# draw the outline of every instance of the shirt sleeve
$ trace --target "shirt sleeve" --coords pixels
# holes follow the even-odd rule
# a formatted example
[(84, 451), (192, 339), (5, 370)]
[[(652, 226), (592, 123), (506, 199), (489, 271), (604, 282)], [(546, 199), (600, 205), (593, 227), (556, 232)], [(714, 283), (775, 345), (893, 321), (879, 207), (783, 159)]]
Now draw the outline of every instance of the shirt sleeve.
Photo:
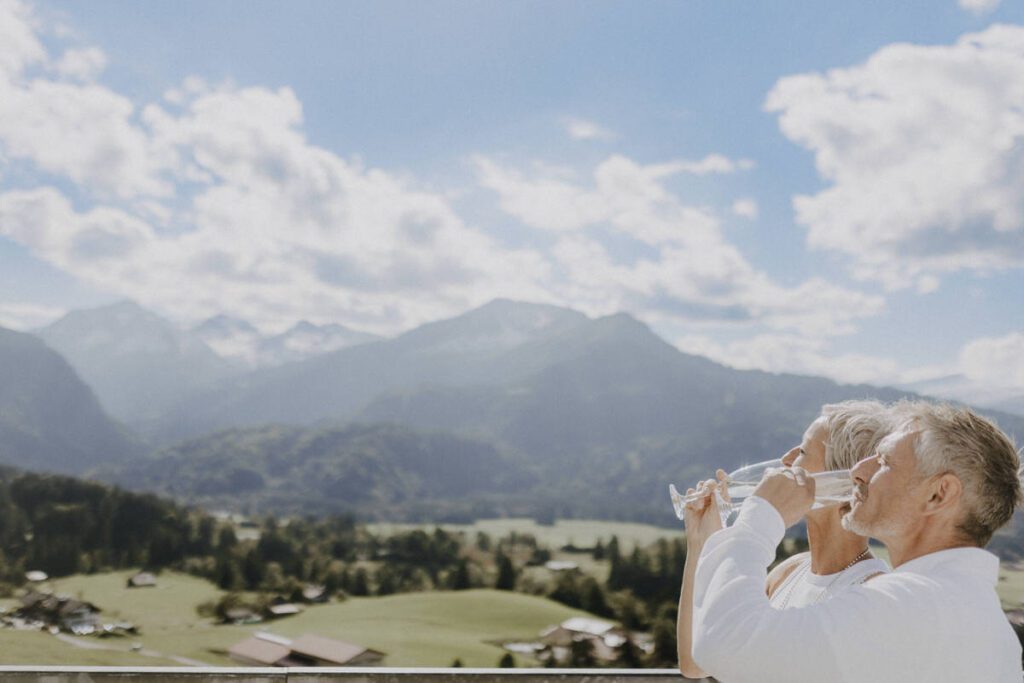
[(764, 589), (768, 567), (785, 532), (785, 524), (773, 505), (758, 497), (749, 497), (745, 503), (734, 525), (718, 532), (708, 539), (700, 558), (694, 584), (694, 613), (693, 652), (695, 661), (706, 671), (718, 678), (729, 681), (787, 680), (796, 683), (843, 679), (830, 640), (827, 615), (813, 608), (782, 610), (772, 609)]

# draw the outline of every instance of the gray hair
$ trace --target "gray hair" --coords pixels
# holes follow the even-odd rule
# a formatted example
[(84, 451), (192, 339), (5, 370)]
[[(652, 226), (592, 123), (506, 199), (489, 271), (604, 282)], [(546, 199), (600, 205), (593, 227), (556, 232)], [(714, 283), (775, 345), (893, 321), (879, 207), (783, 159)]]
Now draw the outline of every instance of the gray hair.
[(823, 406), (821, 414), (824, 419), (828, 434), (825, 446), (825, 466), (827, 470), (851, 469), (859, 461), (874, 454), (879, 442), (892, 431), (896, 425), (888, 408), (880, 402), (869, 400), (851, 400)]
[(950, 472), (959, 478), (963, 489), (963, 515), (956, 527), (965, 538), (979, 547), (984, 547), (996, 531), (1010, 520), (1017, 505), (1023, 501), (1019, 471), (1020, 457), (1014, 443), (991, 421), (966, 408), (945, 404), (934, 404), (923, 401), (897, 403), (893, 410), (919, 432), (914, 444), (918, 474), (922, 479)]

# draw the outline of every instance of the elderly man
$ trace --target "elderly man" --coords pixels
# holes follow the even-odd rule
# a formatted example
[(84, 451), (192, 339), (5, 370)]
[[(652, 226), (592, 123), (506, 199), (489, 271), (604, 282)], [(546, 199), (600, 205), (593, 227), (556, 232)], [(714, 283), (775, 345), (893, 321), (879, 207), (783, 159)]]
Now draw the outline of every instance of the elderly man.
[(766, 570), (786, 529), (806, 514), (814, 499), (814, 480), (799, 468), (769, 474), (745, 503), (735, 524), (713, 535), (703, 549), (695, 580), (694, 659), (706, 670), (727, 683), (891, 681), (1021, 683), (1021, 646), (1004, 615), (993, 587), (998, 578), (998, 558), (982, 549), (996, 530), (1007, 522), (1021, 499), (1018, 455), (1011, 441), (990, 422), (968, 410), (922, 403), (902, 403), (894, 409), (905, 421), (903, 427), (883, 440), (874, 456), (864, 459), (852, 470), (857, 492), (843, 523), (849, 530), (881, 540), (888, 547), (894, 570), (819, 604), (788, 610), (771, 609), (764, 591)]

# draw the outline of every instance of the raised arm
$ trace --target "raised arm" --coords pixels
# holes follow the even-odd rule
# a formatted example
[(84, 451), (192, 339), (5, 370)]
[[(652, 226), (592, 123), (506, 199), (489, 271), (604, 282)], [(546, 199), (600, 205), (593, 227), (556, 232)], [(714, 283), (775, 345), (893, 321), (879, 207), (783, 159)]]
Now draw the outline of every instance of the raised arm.
[[(722, 528), (718, 505), (714, 493), (718, 485), (714, 480), (708, 480), (698, 485), (696, 492), (703, 494), (702, 498), (695, 502), (687, 504), (685, 508), (685, 520), (687, 551), (677, 615), (677, 653), (680, 672), (687, 678), (699, 679), (708, 675), (694, 661), (692, 652), (693, 602), (695, 577), (699, 558), (707, 539), (714, 533)], [(695, 489), (688, 489), (687, 495), (694, 493)], [(724, 478), (724, 472), (720, 470), (718, 475)]]
[[(815, 681), (842, 680), (819, 611), (806, 609), (775, 610), (770, 605), (765, 590), (767, 567), (775, 557), (775, 551), (786, 527), (771, 503), (752, 496), (746, 502), (735, 524), (709, 539), (701, 555), (694, 582), (694, 614), (692, 654), (698, 665), (724, 680), (748, 681), (759, 680)], [(799, 651), (799, 660), (790, 656)]]

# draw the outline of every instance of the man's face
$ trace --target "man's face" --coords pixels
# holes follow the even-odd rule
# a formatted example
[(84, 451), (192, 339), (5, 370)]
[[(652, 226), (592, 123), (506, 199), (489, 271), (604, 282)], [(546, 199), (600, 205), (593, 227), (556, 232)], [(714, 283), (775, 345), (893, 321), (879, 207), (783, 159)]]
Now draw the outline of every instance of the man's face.
[(886, 437), (879, 445), (875, 454), (860, 461), (851, 471), (855, 486), (855, 496), (850, 510), (843, 518), (843, 527), (861, 535), (873, 537), (886, 542), (903, 537), (921, 518), (919, 502), (916, 495), (924, 482), (915, 476), (916, 458), (914, 451), (914, 441), (919, 433), (909, 428), (904, 428)]

